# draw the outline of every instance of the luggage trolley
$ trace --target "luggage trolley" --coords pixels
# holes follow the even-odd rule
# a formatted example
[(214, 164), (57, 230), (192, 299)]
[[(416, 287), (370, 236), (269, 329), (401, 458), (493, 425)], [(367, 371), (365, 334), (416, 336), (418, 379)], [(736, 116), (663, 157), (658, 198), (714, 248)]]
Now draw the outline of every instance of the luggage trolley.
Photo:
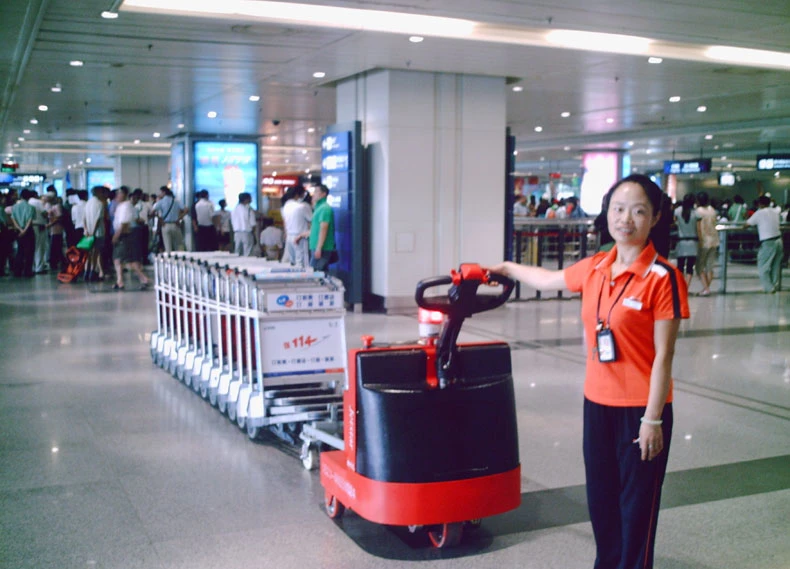
[(151, 335), (151, 353), (155, 362), (192, 388), (253, 438), (265, 427), (292, 444), (297, 442), (303, 423), (340, 422), (341, 386), (345, 377), (346, 349), (342, 282), (323, 273), (261, 259), (209, 253), (176, 253), (157, 257), (155, 265), (157, 312), (157, 328)]
[[(465, 264), (448, 276), (421, 281), (416, 288), (416, 301), (421, 308), (446, 314), (447, 318), (438, 341), (412, 345), (376, 346), (368, 336), (362, 349), (349, 351), (349, 380), (343, 392), (344, 407), (343, 440), (339, 441), (305, 426), (305, 441), (318, 440), (340, 449), (320, 454), (320, 478), (325, 491), (325, 507), (330, 518), (339, 518), (347, 506), (364, 518), (380, 524), (407, 526), (411, 532), (424, 527), (434, 547), (448, 547), (460, 542), (464, 527), (479, 525), (481, 519), (517, 508), (521, 502), (520, 472), (514, 390), (509, 345), (499, 342), (456, 344), (464, 318), (498, 307), (506, 301), (515, 286), (512, 280), (484, 272), (479, 265)], [(501, 292), (495, 295), (477, 294), (481, 284), (501, 284)], [(450, 285), (446, 296), (425, 297), (428, 288)]]

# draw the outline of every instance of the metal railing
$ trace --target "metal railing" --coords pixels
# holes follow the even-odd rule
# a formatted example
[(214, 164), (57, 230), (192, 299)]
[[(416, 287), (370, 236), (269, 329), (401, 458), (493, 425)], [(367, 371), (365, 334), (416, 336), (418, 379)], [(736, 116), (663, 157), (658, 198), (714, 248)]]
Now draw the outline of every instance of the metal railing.
[[(595, 253), (599, 247), (599, 235), (593, 224), (593, 218), (569, 219), (515, 218), (513, 238), (513, 262), (560, 270), (587, 256)], [(714, 272), (714, 279), (719, 281), (718, 293), (737, 292), (761, 292), (756, 265), (757, 250), (760, 246), (756, 228), (740, 224), (719, 224), (720, 245), (718, 259)], [(790, 248), (790, 224), (781, 224), (785, 255), (782, 265), (783, 271), (787, 271)], [(517, 284), (513, 299), (522, 299), (523, 293), (521, 284)], [(675, 237), (672, 241), (670, 260), (675, 261), (674, 247), (677, 241)], [(542, 299), (541, 291), (537, 291), (529, 298)], [(780, 276), (780, 289), (783, 278), (790, 278), (790, 273)], [(563, 298), (563, 291), (558, 291), (555, 298)]]

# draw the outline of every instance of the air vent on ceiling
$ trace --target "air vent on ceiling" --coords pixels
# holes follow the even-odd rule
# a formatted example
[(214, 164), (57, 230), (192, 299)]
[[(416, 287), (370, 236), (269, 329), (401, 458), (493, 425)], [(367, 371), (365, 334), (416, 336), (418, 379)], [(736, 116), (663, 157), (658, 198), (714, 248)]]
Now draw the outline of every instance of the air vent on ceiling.
[(145, 116), (153, 114), (150, 109), (132, 108), (114, 108), (109, 110), (110, 114), (118, 115)]
[(126, 126), (126, 123), (121, 122), (117, 121), (110, 121), (94, 120), (96, 121), (91, 121), (85, 122), (86, 126), (95, 127), (113, 127)]
[(764, 75), (772, 72), (771, 70), (767, 69), (733, 66), (726, 67), (720, 67), (713, 69), (714, 73), (729, 75), (748, 76), (753, 76)]
[(230, 27), (231, 32), (238, 34), (253, 36), (264, 36), (268, 37), (281, 36), (290, 36), (298, 34), (298, 31), (292, 28), (273, 25), (261, 25), (239, 24)]

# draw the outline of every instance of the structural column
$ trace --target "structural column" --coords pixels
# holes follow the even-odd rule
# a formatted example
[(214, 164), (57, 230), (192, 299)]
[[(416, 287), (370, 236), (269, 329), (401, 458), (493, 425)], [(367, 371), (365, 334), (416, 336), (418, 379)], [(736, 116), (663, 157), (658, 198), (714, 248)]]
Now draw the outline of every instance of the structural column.
[(342, 122), (357, 120), (362, 121), (362, 142), (368, 152), (371, 215), (369, 236), (371, 256), (371, 292), (382, 300), (388, 310), (414, 305), (413, 294), (419, 279), (446, 274), (462, 262), (474, 262), (486, 265), (502, 261), (504, 250), (506, 87), (503, 78), (438, 73), (382, 70), (370, 72), (342, 81), (337, 87), (337, 121)]

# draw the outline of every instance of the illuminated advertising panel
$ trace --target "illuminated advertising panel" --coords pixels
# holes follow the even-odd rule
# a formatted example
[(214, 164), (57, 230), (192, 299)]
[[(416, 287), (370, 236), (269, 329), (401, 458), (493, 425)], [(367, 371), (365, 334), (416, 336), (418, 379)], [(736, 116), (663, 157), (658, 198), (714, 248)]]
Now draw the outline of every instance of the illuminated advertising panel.
[(602, 209), (601, 205), (602, 199), (607, 191), (619, 178), (620, 172), (619, 168), (620, 156), (618, 152), (588, 152), (583, 155), (583, 175), (580, 192), (580, 208), (589, 215), (597, 215)]
[(183, 142), (179, 142), (172, 145), (171, 150), (170, 176), (171, 186), (171, 190), (176, 198), (183, 204), (186, 203), (185, 178), (185, 150)]
[(89, 169), (86, 174), (87, 186), (89, 190), (96, 186), (103, 186), (111, 189), (115, 187), (115, 175), (113, 170), (109, 169)]
[(199, 141), (194, 143), (193, 163), (194, 167), (194, 188), (195, 192), (205, 189), (209, 191), (209, 199), (216, 205), (222, 199), (226, 200), (228, 210), (232, 210), (238, 203), (238, 195), (247, 191), (252, 197), (252, 208), (258, 208), (258, 144), (253, 142), (229, 142)]

